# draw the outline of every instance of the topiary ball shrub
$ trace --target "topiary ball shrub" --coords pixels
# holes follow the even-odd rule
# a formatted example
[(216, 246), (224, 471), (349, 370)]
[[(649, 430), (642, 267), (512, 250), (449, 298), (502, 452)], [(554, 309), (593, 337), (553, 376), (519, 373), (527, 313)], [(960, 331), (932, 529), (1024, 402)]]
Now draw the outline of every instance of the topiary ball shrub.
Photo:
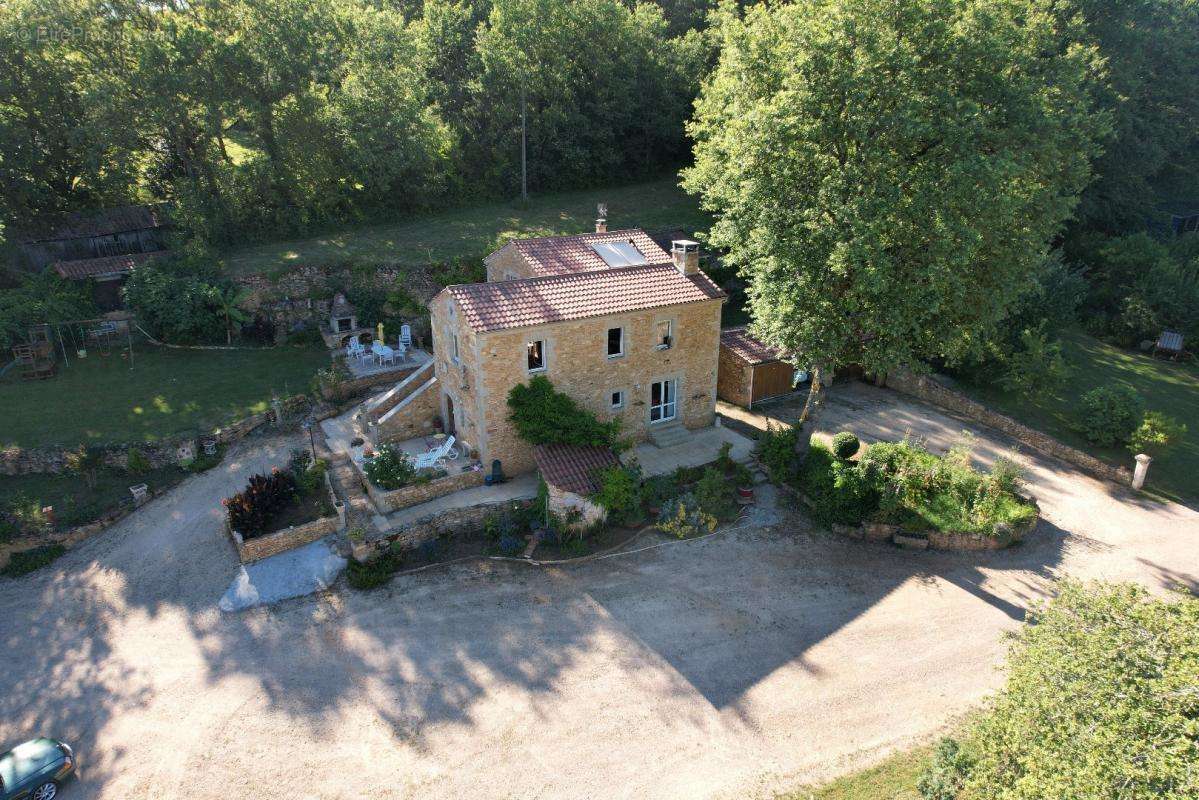
[(841, 431), (834, 435), (832, 439), (832, 452), (838, 459), (845, 460), (850, 458), (856, 454), (860, 448), (860, 441), (852, 432), (846, 431)]
[(1080, 401), (1077, 414), (1076, 428), (1089, 442), (1101, 446), (1109, 447), (1128, 442), (1140, 423), (1144, 412), (1143, 403), (1137, 392), (1130, 387), (1120, 384), (1099, 387), (1084, 394)]

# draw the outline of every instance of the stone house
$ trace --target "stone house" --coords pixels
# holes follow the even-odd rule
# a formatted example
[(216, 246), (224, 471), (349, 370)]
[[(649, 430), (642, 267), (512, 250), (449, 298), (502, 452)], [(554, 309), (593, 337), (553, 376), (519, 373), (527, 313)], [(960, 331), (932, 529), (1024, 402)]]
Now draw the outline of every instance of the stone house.
[(688, 430), (714, 423), (721, 311), (726, 294), (699, 269), (698, 244), (687, 240), (674, 241), (669, 255), (641, 230), (607, 231), (600, 224), (596, 233), (514, 241), (486, 257), (488, 282), (446, 287), (429, 303), (438, 401), (444, 428), (488, 464), (498, 458), (509, 475), (534, 469), (534, 448), (519, 438), (508, 419), (507, 396), (512, 388), (540, 374), (602, 420), (620, 418), (624, 434), (636, 441), (651, 438), (665, 444)]

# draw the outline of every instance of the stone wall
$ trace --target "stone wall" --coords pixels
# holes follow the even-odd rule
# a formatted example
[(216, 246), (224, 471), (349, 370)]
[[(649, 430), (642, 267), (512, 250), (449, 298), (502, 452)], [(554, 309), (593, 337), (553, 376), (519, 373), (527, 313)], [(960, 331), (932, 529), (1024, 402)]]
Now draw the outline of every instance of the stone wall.
[(384, 514), (411, 507), (458, 491), (483, 485), (485, 480), (485, 472), (480, 469), (454, 473), (422, 483), (413, 484), (394, 490), (383, 490), (371, 483), (356, 461), (354, 466), (359, 470), (368, 495), (380, 514)]
[(585, 529), (601, 523), (606, 519), (607, 511), (603, 507), (580, 495), (559, 488), (547, 483), (547, 490), (548, 506), (550, 511), (561, 516), (565, 517), (576, 511), (580, 514), (579, 520), (574, 525), (574, 529)]
[(1096, 477), (1125, 485), (1131, 482), (1131, 471), (1126, 467), (1113, 465), (1065, 444), (1046, 434), (1030, 428), (1005, 415), (996, 412), (956, 391), (941, 384), (927, 376), (918, 376), (906, 370), (887, 374), (884, 385), (897, 391), (936, 405), (997, 430), (1015, 439), (1022, 444), (1040, 452), (1067, 462)]
[[(530, 381), (526, 358), (527, 343), (538, 339), (545, 343), (546, 370), (540, 371), (559, 389), (602, 420), (621, 419), (622, 434), (638, 442), (648, 437), (650, 382), (667, 379), (676, 380), (678, 410), (676, 419), (688, 428), (708, 427), (714, 423), (719, 344), (721, 301), (716, 300), (475, 335), (454, 311), (453, 303), (443, 295), (432, 308), (438, 376), (445, 392), (452, 398), (459, 428), (470, 432), (461, 436), (478, 449), (485, 465), (498, 458), (509, 475), (533, 470), (532, 446), (520, 439), (508, 418), (507, 395), (513, 386)], [(613, 327), (624, 328), (624, 355), (610, 358), (606, 355), (607, 330)], [(666, 349), (655, 348), (655, 325), (667, 319), (672, 323), (673, 346)], [(616, 390), (624, 393), (624, 407), (613, 410), (609, 399)], [(458, 335), (459, 362), (451, 359), (453, 331)]]
[(521, 501), (497, 501), (439, 512), (418, 520), (381, 540), (354, 543), (354, 557), (361, 561), (372, 559), (393, 543), (405, 548), (415, 548), (424, 542), (443, 536), (455, 536), (473, 532), (482, 528), (484, 521), (488, 516)]
[(744, 408), (749, 408), (752, 398), (753, 367), (734, 355), (729, 348), (720, 346), (717, 388), (717, 396), (721, 399)]
[(436, 377), (430, 377), (428, 381), (389, 411), (376, 423), (368, 423), (368, 434), (372, 442), (377, 446), (387, 442), (400, 441), (433, 434), (435, 430), (434, 420), (440, 417), (440, 400), (438, 391), (439, 383)]
[(225, 517), (225, 529), (233, 542), (242, 563), (249, 563), (309, 544), (344, 528), (346, 520), (345, 507), (333, 491), (329, 475), (327, 471), (324, 477), (326, 492), (337, 513), (332, 516), (319, 518), (303, 524), (290, 527), (261, 536), (246, 540), (240, 533), (231, 527), (227, 513)]
[(345, 380), (333, 386), (321, 386), (321, 395), (325, 400), (336, 403), (363, 395), (373, 387), (400, 382), (422, 365), (414, 365), (408, 364), (391, 370), (380, 372), (361, 378)]
[(485, 261), (487, 282), (502, 281), (523, 278), (534, 277), (532, 268), (520, 255), (515, 246), (509, 244), (489, 256)]
[[(274, 409), (270, 409), (233, 422), (202, 436), (175, 436), (155, 443), (110, 444), (98, 445), (103, 449), (105, 464), (120, 469), (126, 469), (130, 450), (137, 450), (145, 456), (151, 467), (155, 469), (177, 464), (195, 457), (200, 451), (198, 440), (210, 437), (223, 444), (237, 441), (264, 425), (276, 422)], [(66, 471), (66, 455), (78, 447), (30, 448), (12, 446), (0, 450), (0, 474), (9, 475), (36, 474), (58, 474)], [(307, 409), (310, 400), (304, 395), (296, 395), (283, 401), (284, 422)]]

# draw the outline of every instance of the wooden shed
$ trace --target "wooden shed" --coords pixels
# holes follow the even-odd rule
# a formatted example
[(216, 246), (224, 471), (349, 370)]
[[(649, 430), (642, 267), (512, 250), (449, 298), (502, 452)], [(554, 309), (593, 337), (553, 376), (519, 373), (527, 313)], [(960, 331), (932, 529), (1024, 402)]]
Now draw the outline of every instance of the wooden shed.
[(744, 325), (723, 330), (721, 334), (718, 370), (717, 395), (720, 399), (747, 408), (758, 402), (790, 393), (795, 387), (795, 368), (781, 358), (779, 352), (749, 335)]

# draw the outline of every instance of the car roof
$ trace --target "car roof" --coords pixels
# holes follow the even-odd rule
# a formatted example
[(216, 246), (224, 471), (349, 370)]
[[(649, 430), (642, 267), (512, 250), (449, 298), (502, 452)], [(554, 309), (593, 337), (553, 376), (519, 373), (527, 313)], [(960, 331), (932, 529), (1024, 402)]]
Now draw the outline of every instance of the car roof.
[(5, 786), (11, 787), (62, 756), (62, 752), (57, 742), (47, 738), (37, 738), (21, 744), (6, 753), (0, 754), (0, 778)]

